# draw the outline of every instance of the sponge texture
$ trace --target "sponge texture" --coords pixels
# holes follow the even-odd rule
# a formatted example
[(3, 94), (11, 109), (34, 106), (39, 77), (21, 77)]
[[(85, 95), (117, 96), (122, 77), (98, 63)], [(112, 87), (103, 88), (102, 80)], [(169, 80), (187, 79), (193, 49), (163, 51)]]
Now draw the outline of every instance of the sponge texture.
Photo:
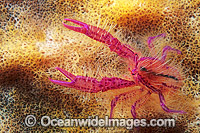
[[(42, 1), (20, 0), (15, 1), (9, 0), (4, 0), (0, 5), (0, 91), (0, 113), (2, 114), (0, 118), (0, 132), (7, 131), (12, 132), (19, 131), (55, 131), (59, 132), (66, 131), (90, 131), (92, 130), (101, 132), (110, 131), (118, 131), (129, 132), (124, 128), (101, 128), (81, 127), (43, 127), (39, 124), (31, 128), (26, 126), (24, 122), (26, 116), (30, 114), (35, 115), (38, 121), (42, 116), (49, 115), (51, 119), (58, 118), (88, 118), (88, 115), (93, 116), (98, 114), (100, 118), (110, 114), (110, 101), (117, 95), (134, 88), (126, 88), (118, 91), (114, 91), (95, 94), (84, 93), (77, 90), (56, 85), (50, 82), (48, 78), (63, 80), (68, 80), (63, 75), (54, 69), (56, 66), (62, 68), (76, 75), (88, 76), (100, 79), (106, 76), (123, 78), (129, 76), (126, 62), (115, 53), (111, 52), (108, 47), (79, 33), (66, 29), (62, 24), (63, 18), (69, 18), (78, 20), (105, 29), (122, 42), (130, 45), (131, 47), (145, 56), (149, 55), (149, 50), (147, 44), (147, 37), (154, 36), (163, 33), (167, 33), (167, 38), (156, 40), (156, 49), (158, 52), (166, 45), (179, 49), (183, 54), (179, 55), (172, 53), (166, 59), (174, 58), (170, 63), (177, 66), (182, 72), (185, 78), (184, 85), (181, 90), (175, 93), (166, 94), (166, 101), (170, 108), (183, 110), (188, 113), (184, 115), (166, 113), (160, 108), (158, 96), (153, 94), (150, 100), (142, 107), (138, 111), (139, 118), (176, 118), (176, 128), (165, 128), (166, 132), (195, 132), (199, 131), (199, 115), (200, 69), (200, 20), (199, 16), (200, 10), (200, 0), (172, 0), (168, 1), (162, 0), (157, 1), (153, 0), (70, 0), (46, 0)], [(137, 99), (128, 99), (118, 104), (113, 114), (117, 118), (131, 118), (130, 110), (131, 104)], [(163, 131), (163, 128), (156, 127), (148, 128), (138, 128), (136, 131), (155, 132)]]

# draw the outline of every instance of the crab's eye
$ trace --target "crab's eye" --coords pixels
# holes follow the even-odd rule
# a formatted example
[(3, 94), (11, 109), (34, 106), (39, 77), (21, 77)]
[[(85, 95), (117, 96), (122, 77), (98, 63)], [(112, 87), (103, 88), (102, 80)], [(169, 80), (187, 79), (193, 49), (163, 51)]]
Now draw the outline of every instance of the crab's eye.
[(142, 71), (146, 71), (148, 70), (144, 67), (140, 67), (140, 70)]

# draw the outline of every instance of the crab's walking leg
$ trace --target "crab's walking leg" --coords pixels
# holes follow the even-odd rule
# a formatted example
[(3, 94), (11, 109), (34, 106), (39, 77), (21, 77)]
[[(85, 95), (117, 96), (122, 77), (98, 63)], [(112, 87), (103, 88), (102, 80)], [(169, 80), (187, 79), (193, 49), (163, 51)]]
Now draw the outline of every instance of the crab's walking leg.
[(168, 52), (170, 51), (174, 51), (178, 53), (176, 54), (181, 54), (181, 51), (177, 49), (173, 48), (169, 46), (165, 46), (163, 49), (162, 54), (161, 61), (165, 62), (166, 57)]
[(187, 113), (181, 110), (173, 110), (168, 108), (165, 104), (165, 100), (163, 95), (160, 91), (159, 94), (160, 104), (163, 110), (170, 113)]
[(165, 37), (166, 35), (167, 34), (163, 33), (156, 36), (153, 36), (148, 38), (147, 43), (150, 50), (151, 48), (150, 54), (151, 52), (151, 56), (156, 57), (157, 56), (157, 52), (155, 50), (154, 43), (156, 39), (161, 37)]
[(151, 93), (149, 90), (146, 94), (141, 97), (132, 105), (131, 109), (131, 113), (134, 119), (135, 117), (136, 119), (136, 108), (138, 108), (147, 101), (148, 98), (150, 97)]
[(93, 39), (103, 43), (108, 44), (110, 50), (116, 52), (119, 56), (127, 58), (131, 58), (133, 61), (137, 60), (138, 57), (136, 53), (135, 53), (126, 46), (127, 45), (121, 44), (121, 42), (116, 38), (115, 38), (108, 32), (107, 31), (97, 27), (89, 25), (85, 23), (75, 20), (66, 18), (65, 21), (69, 21), (81, 26), (82, 27), (76, 27), (68, 25), (63, 22), (63, 25), (67, 28), (74, 31), (82, 33)]
[[(176, 54), (182, 54), (180, 53), (182, 52), (177, 49), (173, 48), (169, 46), (165, 46), (163, 49), (162, 54), (161, 61), (165, 62), (166, 57), (168, 52), (170, 51), (174, 51), (178, 53)], [(147, 41), (148, 45), (149, 48), (152, 49), (153, 49), (152, 52), (154, 54), (155, 54), (154, 51), (153, 52), (154, 48), (154, 47), (153, 43), (155, 39), (161, 37), (165, 37), (166, 35), (167, 34), (163, 33), (156, 36), (150, 37), (149, 37)]]
[(57, 67), (56, 69), (58, 70), (71, 80), (71, 82), (62, 81), (50, 79), (49, 80), (54, 83), (60, 85), (72, 88), (83, 91), (92, 93), (96, 93), (100, 91), (104, 92), (105, 91), (109, 90), (118, 89), (130, 86), (135, 84), (135, 82), (134, 81), (130, 81), (122, 79), (115, 77), (110, 78), (106, 77), (105, 77), (100, 81), (98, 81), (94, 78), (82, 76), (76, 76), (62, 69)]
[(134, 90), (127, 92), (121, 94), (117, 96), (111, 101), (111, 105), (110, 118), (113, 118), (113, 113), (115, 105), (116, 107), (117, 102), (123, 100), (134, 97), (134, 96), (138, 95), (143, 92), (143, 89), (137, 89), (135, 90)]
[(149, 48), (153, 48), (154, 47), (153, 43), (154, 39), (155, 39), (159, 37), (165, 37), (166, 35), (167, 34), (163, 33), (158, 35), (157, 36), (149, 37), (147, 41)]

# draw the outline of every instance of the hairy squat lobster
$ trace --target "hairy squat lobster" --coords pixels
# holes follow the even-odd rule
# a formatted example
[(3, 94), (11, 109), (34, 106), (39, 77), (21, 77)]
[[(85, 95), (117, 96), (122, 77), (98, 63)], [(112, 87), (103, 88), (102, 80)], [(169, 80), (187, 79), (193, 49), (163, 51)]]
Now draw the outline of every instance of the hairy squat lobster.
[[(172, 89), (176, 90), (182, 86), (182, 78), (177, 69), (176, 69), (171, 66), (167, 65), (166, 58), (167, 52), (171, 51), (175, 51), (179, 54), (182, 52), (169, 46), (165, 46), (162, 51), (162, 56), (159, 60), (157, 57), (139, 57), (139, 55), (127, 47), (127, 45), (121, 43), (118, 39), (113, 37), (110, 33), (100, 28), (93, 26), (87, 24), (76, 20), (66, 18), (65, 21), (69, 21), (81, 26), (82, 27), (76, 27), (68, 25), (63, 22), (63, 25), (67, 28), (74, 31), (82, 33), (95, 40), (109, 45), (110, 50), (116, 52), (119, 56), (127, 59), (132, 70), (130, 70), (132, 81), (114, 77), (111, 78), (105, 77), (100, 81), (96, 80), (95, 78), (82, 76), (76, 76), (60, 68), (56, 67), (57, 71), (58, 70), (71, 80), (71, 82), (62, 81), (50, 79), (50, 81), (56, 84), (83, 91), (91, 93), (96, 93), (102, 90), (102, 92), (115, 89), (119, 89), (131, 86), (139, 86), (142, 88), (133, 90), (132, 91), (123, 93), (117, 96), (111, 101), (111, 105), (110, 118), (114, 117), (113, 116), (113, 112), (114, 108), (119, 100), (127, 97), (131, 94), (134, 96), (140, 94), (145, 91), (146, 91), (144, 95), (142, 95), (139, 99), (134, 102), (131, 108), (131, 113), (134, 118), (136, 118), (136, 108), (138, 108), (145, 103), (152, 93), (159, 94), (160, 104), (163, 110), (170, 113), (185, 113), (184, 111), (178, 110), (173, 110), (168, 108), (165, 104), (165, 100), (162, 92), (170, 91)], [(158, 37), (164, 37), (166, 34), (161, 34), (153, 37), (149, 37), (147, 42), (150, 49), (153, 50), (154, 48), (152, 41)]]

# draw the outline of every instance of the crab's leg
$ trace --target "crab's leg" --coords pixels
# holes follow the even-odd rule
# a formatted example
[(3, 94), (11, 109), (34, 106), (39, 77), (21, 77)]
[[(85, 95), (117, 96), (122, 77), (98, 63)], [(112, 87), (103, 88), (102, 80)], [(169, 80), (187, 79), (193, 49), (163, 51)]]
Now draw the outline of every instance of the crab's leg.
[(134, 119), (135, 117), (136, 119), (136, 108), (138, 108), (147, 101), (148, 98), (150, 97), (151, 93), (149, 90), (146, 94), (141, 97), (132, 105), (131, 109), (131, 113)]
[(148, 46), (151, 51), (150, 50), (151, 56), (156, 57), (157, 56), (157, 52), (155, 50), (154, 43), (156, 39), (163, 37), (167, 36), (165, 35), (167, 34), (164, 33), (160, 34), (156, 36), (149, 37), (147, 41)]
[(157, 36), (149, 37), (147, 41), (149, 48), (154, 48), (154, 47), (153, 43), (155, 39), (161, 37), (165, 37), (166, 35), (167, 34), (163, 33), (158, 35)]
[(136, 53), (135, 53), (124, 44), (121, 44), (121, 43), (118, 39), (113, 37), (110, 33), (103, 29), (93, 26), (87, 24), (76, 20), (66, 18), (65, 21), (69, 21), (74, 23), (82, 27), (76, 27), (68, 25), (63, 22), (63, 25), (67, 28), (74, 31), (82, 33), (95, 40), (109, 45), (110, 50), (116, 52), (119, 56), (131, 59), (134, 61), (137, 60), (138, 56)]
[(129, 98), (136, 97), (134, 96), (138, 95), (143, 92), (143, 89), (137, 89), (135, 90), (134, 90), (127, 92), (121, 94), (116, 96), (111, 102), (111, 105), (110, 118), (113, 118), (113, 112), (116, 105), (118, 101), (121, 101)]
[[(168, 52), (170, 51), (174, 51), (178, 53), (176, 54), (182, 54), (180, 53), (182, 52), (177, 49), (173, 48), (169, 46), (165, 46), (163, 49), (162, 54), (161, 61), (165, 62), (166, 57)], [(154, 51), (153, 52), (154, 49), (154, 47), (153, 43), (156, 38), (162, 37), (166, 37), (166, 35), (167, 34), (163, 33), (158, 35), (157, 36), (149, 37), (147, 41), (148, 45), (149, 48), (152, 49), (153, 49), (151, 52), (154, 54), (155, 54)]]
[(130, 86), (135, 84), (135, 82), (134, 81), (130, 81), (115, 77), (110, 78), (106, 77), (105, 77), (100, 81), (99, 81), (94, 78), (82, 76), (76, 76), (62, 69), (57, 67), (56, 69), (58, 70), (71, 80), (71, 82), (62, 81), (50, 79), (49, 80), (54, 83), (60, 85), (79, 90), (92, 93), (96, 93), (100, 91), (104, 92), (105, 91), (116, 89), (118, 89)]
[(160, 104), (163, 110), (170, 113), (187, 113), (181, 110), (173, 110), (168, 108), (165, 104), (165, 100), (163, 95), (160, 91), (159, 94)]
[(176, 54), (181, 54), (181, 51), (177, 49), (173, 48), (169, 46), (165, 46), (163, 49), (162, 54), (161, 61), (165, 62), (166, 57), (168, 52), (170, 51), (174, 51), (178, 53)]

